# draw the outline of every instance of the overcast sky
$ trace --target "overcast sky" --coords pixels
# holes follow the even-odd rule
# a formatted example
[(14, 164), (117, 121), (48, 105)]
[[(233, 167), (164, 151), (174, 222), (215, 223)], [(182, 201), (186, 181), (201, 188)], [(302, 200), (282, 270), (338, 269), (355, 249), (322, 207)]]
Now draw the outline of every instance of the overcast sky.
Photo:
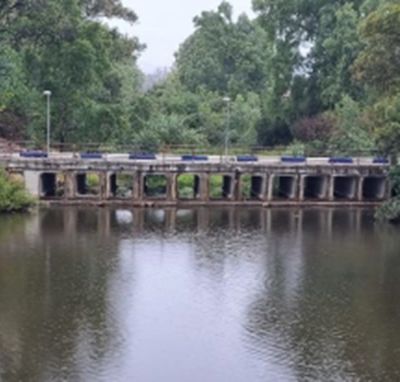
[[(124, 4), (135, 11), (139, 17), (139, 22), (133, 26), (131, 26), (118, 22), (118, 26), (123, 33), (133, 34), (139, 37), (141, 41), (147, 45), (147, 49), (143, 52), (138, 64), (146, 73), (150, 73), (158, 68), (169, 67), (173, 62), (173, 55), (181, 43), (193, 32), (193, 25), (192, 21), (195, 16), (206, 10), (216, 9), (222, 0), (123, 0)], [(230, 0), (236, 15), (245, 12), (251, 15), (251, 0)]]

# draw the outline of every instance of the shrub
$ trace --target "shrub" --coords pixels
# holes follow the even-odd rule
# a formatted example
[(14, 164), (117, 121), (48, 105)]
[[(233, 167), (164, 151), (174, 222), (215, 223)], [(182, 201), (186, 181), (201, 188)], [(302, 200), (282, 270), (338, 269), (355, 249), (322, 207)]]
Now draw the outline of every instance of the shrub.
[(391, 170), (390, 175), (391, 180), (394, 193), (394, 197), (388, 201), (383, 204), (377, 211), (375, 215), (376, 219), (381, 221), (385, 220), (389, 221), (393, 223), (400, 223), (400, 166), (396, 166)]
[(384, 203), (377, 211), (375, 215), (376, 219), (382, 221), (386, 220), (387, 221), (394, 223), (400, 223), (400, 198), (393, 198), (387, 202)]
[(21, 182), (16, 180), (9, 177), (2, 171), (0, 171), (0, 212), (13, 212), (24, 211), (34, 204), (34, 199), (25, 191), (24, 186)]

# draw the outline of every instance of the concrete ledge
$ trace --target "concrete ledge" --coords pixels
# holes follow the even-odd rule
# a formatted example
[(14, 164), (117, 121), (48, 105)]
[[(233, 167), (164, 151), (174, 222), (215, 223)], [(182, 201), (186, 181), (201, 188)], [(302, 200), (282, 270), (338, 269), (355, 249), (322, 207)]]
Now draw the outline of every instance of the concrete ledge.
[(135, 207), (148, 208), (162, 208), (175, 207), (180, 208), (209, 207), (256, 207), (269, 208), (298, 207), (302, 208), (309, 207), (379, 207), (383, 202), (369, 201), (362, 202), (356, 201), (342, 201), (338, 202), (322, 201), (273, 201), (269, 202), (253, 201), (238, 201), (212, 200), (207, 202), (197, 201), (183, 201), (171, 202), (163, 200), (148, 200), (140, 202), (119, 199), (111, 200), (96, 200), (91, 198), (89, 199), (76, 199), (72, 200), (52, 199), (47, 200), (43, 199), (39, 201), (39, 205), (50, 206), (94, 206), (98, 207), (113, 206)]

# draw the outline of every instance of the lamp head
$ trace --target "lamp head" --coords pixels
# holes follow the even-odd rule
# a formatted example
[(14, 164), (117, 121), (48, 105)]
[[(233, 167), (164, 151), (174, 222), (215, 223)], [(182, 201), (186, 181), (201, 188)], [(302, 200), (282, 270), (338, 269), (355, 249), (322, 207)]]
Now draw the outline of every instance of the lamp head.
[(47, 96), (51, 96), (51, 94), (52, 94), (50, 90), (45, 90), (43, 93), (43, 95)]

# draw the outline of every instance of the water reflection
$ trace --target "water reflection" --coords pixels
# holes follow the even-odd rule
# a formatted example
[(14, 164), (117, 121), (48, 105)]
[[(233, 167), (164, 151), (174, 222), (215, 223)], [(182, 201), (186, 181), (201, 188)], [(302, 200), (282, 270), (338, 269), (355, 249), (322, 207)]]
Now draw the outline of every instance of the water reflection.
[(116, 381), (138, 380), (143, 381), (174, 380), (208, 381), (323, 380), (398, 380), (400, 371), (397, 361), (400, 350), (400, 308), (398, 303), (400, 260), (398, 253), (400, 239), (396, 228), (374, 224), (372, 210), (350, 209), (269, 210), (259, 209), (208, 209), (178, 210), (53, 208), (28, 216), (0, 217), (0, 380), (11, 381), (51, 380)]

